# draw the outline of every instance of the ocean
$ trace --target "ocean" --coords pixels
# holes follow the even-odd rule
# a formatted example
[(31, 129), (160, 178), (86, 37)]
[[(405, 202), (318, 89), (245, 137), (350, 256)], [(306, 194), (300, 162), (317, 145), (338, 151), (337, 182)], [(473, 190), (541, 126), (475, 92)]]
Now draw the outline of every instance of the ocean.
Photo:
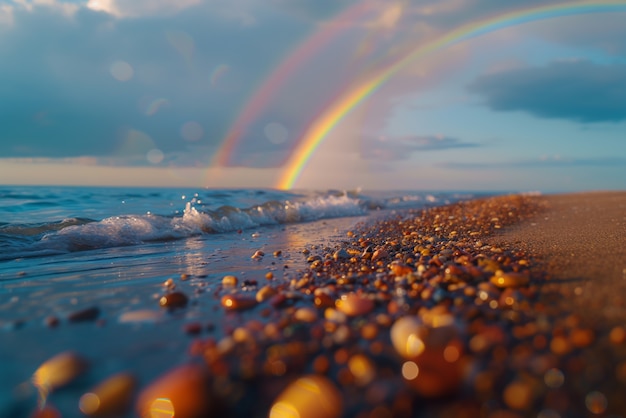
[[(89, 371), (79, 382), (45, 399), (64, 416), (79, 416), (76, 401), (85, 388), (116, 372), (131, 371), (143, 385), (164, 371), (169, 364), (179, 364), (188, 360), (188, 347), (192, 338), (186, 331), (191, 323), (200, 325), (216, 339), (254, 313), (224, 314), (216, 294), (224, 275), (236, 275), (245, 286), (263, 285), (269, 272), (275, 280), (289, 280), (308, 263), (303, 251), (333, 245), (359, 224), (413, 209), (446, 204), (479, 196), (475, 193), (384, 191), (287, 191), (247, 189), (188, 189), (27, 186), (0, 186), (0, 376), (0, 417), (28, 417), (41, 400), (31, 382), (31, 376), (42, 362), (61, 352), (71, 349), (90, 361)], [(190, 302), (186, 309), (167, 312), (157, 304), (167, 279), (172, 279), (173, 288), (189, 296)], [(256, 251), (263, 251), (264, 256), (252, 258)]]

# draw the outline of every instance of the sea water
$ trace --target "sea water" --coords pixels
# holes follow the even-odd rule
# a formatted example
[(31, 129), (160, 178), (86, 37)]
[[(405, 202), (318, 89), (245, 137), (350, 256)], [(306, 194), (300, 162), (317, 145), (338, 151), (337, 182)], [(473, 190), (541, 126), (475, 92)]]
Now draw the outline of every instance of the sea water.
[[(83, 384), (51, 396), (51, 401), (63, 414), (76, 415), (76, 399), (79, 391), (118, 371), (130, 371), (145, 383), (173, 364), (187, 361), (189, 340), (182, 331), (186, 323), (198, 322), (210, 329), (214, 338), (245, 320), (245, 315), (225, 315), (216, 296), (223, 275), (234, 274), (243, 282), (265, 284), (266, 273), (272, 273), (275, 281), (288, 280), (307, 264), (302, 250), (330, 246), (346, 237), (346, 232), (361, 223), (396, 213), (473, 198), (478, 194), (393, 191), (281, 191), (266, 189), (188, 189), (0, 186), (0, 376), (0, 416), (28, 416), (37, 396), (28, 380), (39, 364), (59, 352), (73, 350), (90, 359), (92, 367)], [(176, 312), (166, 312), (158, 306), (158, 298), (166, 291), (162, 283), (172, 277), (177, 290), (190, 296), (189, 308)], [(84, 309), (95, 309), (98, 317), (83, 323), (70, 323), (69, 316)], [(260, 249), (267, 255), (261, 259), (252, 259), (251, 255)], [(60, 323), (52, 328), (51, 318)]]

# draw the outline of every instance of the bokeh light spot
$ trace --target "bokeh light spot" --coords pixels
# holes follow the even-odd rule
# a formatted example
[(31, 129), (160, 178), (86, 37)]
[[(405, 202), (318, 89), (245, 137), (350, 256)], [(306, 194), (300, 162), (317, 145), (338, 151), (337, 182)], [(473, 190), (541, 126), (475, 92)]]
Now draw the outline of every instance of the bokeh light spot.
[(197, 141), (201, 139), (204, 135), (204, 131), (202, 127), (198, 122), (194, 121), (188, 121), (182, 125), (180, 131), (181, 135), (185, 140), (190, 141)]
[(132, 66), (128, 63), (124, 61), (115, 61), (109, 68), (111, 75), (117, 80), (123, 82), (129, 81), (133, 77), (134, 71)]
[(585, 399), (585, 404), (590, 412), (594, 414), (600, 414), (604, 413), (608, 405), (607, 399), (603, 393), (596, 391), (588, 393)]
[(403, 363), (401, 373), (402, 371), (402, 376), (407, 380), (414, 380), (419, 374), (419, 368), (415, 362), (411, 361), (407, 361)]
[(288, 130), (280, 123), (273, 122), (266, 125), (264, 129), (264, 133), (267, 139), (272, 143), (277, 145), (286, 142), (288, 135)]
[(561, 387), (563, 384), (565, 379), (562, 371), (553, 367), (552, 369), (548, 370), (544, 375), (544, 381), (547, 386), (554, 389)]
[(80, 397), (79, 404), (79, 409), (85, 414), (90, 415), (96, 412), (100, 406), (100, 399), (96, 394), (92, 393), (87, 393)]
[(148, 161), (152, 164), (157, 164), (163, 161), (164, 157), (164, 153), (159, 149), (154, 148), (147, 152), (146, 157)]

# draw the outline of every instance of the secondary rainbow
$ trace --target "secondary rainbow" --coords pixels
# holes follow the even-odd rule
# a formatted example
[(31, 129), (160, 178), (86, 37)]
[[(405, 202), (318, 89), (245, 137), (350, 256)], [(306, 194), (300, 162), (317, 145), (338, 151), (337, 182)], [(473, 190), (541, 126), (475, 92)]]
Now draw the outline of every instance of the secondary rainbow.
[(340, 13), (327, 24), (325, 24), (294, 49), (264, 81), (251, 98), (247, 101), (245, 106), (231, 126), (226, 136), (211, 162), (211, 166), (223, 166), (227, 165), (241, 137), (249, 125), (265, 108), (281, 85), (317, 52), (331, 41), (336, 38), (344, 27), (342, 21), (350, 21), (361, 17), (373, 9), (373, 2), (368, 0), (359, 2), (347, 8)]
[(403, 67), (407, 64), (432, 52), (444, 48), (453, 44), (502, 29), (534, 21), (550, 19), (572, 15), (617, 11), (626, 11), (626, 0), (614, 0), (612, 1), (586, 1), (568, 2), (530, 8), (505, 13), (492, 17), (471, 22), (452, 30), (432, 41), (415, 48), (398, 60), (364, 81), (352, 85), (342, 94), (318, 117), (310, 124), (286, 164), (275, 187), (285, 190), (293, 187), (313, 154), (329, 133), (346, 115), (374, 92)]

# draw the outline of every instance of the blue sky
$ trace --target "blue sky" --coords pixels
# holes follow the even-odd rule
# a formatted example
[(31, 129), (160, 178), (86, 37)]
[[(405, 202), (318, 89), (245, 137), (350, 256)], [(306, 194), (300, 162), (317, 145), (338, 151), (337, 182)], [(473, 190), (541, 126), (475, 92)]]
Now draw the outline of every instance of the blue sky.
[[(555, 1), (423, 0), (0, 0), (0, 184), (57, 184), (222, 187), (274, 187), (308, 124), (355, 81), (366, 79), (408, 52), (472, 21)], [(551, 18), (508, 27), (439, 49), (406, 65), (350, 113), (327, 135), (300, 175), (295, 187), (388, 189), (558, 191), (601, 189), (626, 189), (626, 24), (626, 10)], [(215, 164), (214, 157), (245, 108), (278, 68), (310, 39), (321, 39), (324, 32), (334, 34), (329, 42), (306, 55), (273, 89), (245, 127), (226, 164)], [(347, 13), (362, 6), (363, 12)]]

